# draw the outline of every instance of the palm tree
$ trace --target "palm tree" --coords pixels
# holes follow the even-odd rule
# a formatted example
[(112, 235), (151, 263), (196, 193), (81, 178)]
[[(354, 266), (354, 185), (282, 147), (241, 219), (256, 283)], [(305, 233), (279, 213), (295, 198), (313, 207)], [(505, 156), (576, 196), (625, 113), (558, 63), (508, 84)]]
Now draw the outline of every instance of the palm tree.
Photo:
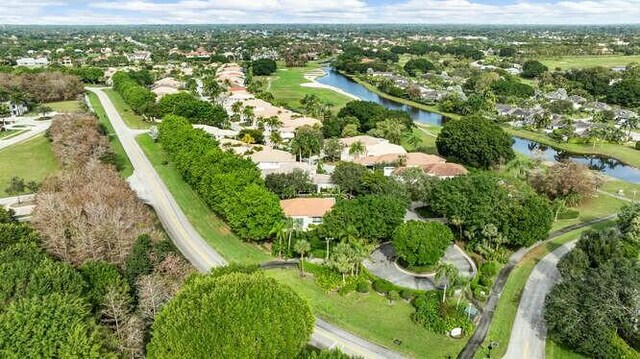
[(349, 148), (349, 153), (350, 155), (356, 157), (354, 158), (359, 158), (360, 155), (366, 154), (366, 147), (361, 141), (357, 141), (353, 143), (352, 143)]
[(421, 138), (415, 133), (413, 132), (412, 131), (407, 140), (407, 142), (414, 150), (418, 148), (418, 147), (422, 142)]
[(255, 115), (253, 107), (249, 106), (245, 106), (242, 111), (242, 115), (244, 119), (244, 122), (249, 123), (253, 126), (255, 126), (254, 122), (255, 120)]
[(239, 115), (242, 111), (243, 104), (239, 101), (237, 101), (232, 104), (231, 109), (233, 113)]
[(283, 219), (275, 223), (271, 229), (268, 235), (274, 236), (278, 244), (278, 257), (282, 259), (282, 254), (283, 242), (287, 239), (290, 228), (289, 227), (289, 221)]
[(305, 276), (304, 267), (304, 255), (311, 250), (311, 246), (309, 242), (303, 239), (302, 239), (295, 241), (294, 247), (294, 251), (299, 254), (300, 254), (301, 258), (300, 263), (302, 275), (303, 277)]
[(452, 287), (457, 279), (458, 275), (458, 271), (456, 267), (449, 263), (442, 263), (442, 262), (437, 265), (435, 280), (437, 282), (444, 283), (443, 296), (442, 302), (444, 303), (446, 299), (446, 294), (448, 287)]

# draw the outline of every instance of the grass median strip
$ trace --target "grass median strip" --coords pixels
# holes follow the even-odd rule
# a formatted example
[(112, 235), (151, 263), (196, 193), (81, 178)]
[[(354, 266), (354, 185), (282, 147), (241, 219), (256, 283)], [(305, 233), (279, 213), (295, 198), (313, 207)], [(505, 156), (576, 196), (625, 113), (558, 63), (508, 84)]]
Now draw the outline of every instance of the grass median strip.
[(204, 202), (198, 195), (182, 178), (179, 172), (169, 160), (167, 155), (160, 144), (155, 142), (147, 135), (143, 134), (137, 137), (137, 141), (167, 187), (191, 223), (205, 240), (228, 261), (248, 264), (262, 262), (274, 259), (261, 248), (254, 244), (240, 241)]

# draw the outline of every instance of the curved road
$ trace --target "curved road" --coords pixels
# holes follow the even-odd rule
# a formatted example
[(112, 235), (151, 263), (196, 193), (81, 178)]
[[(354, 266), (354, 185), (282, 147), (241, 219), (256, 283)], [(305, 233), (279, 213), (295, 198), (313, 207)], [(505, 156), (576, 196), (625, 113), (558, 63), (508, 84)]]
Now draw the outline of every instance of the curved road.
[[(131, 185), (136, 191), (139, 196), (154, 208), (163, 226), (173, 241), (189, 261), (200, 271), (207, 272), (211, 267), (227, 265), (224, 258), (209, 246), (191, 224), (134, 138), (141, 132), (128, 128), (115, 108), (111, 101), (101, 88), (86, 88), (97, 95), (118, 137), (134, 168), (134, 174), (129, 180)], [(365, 340), (317, 318), (315, 328), (311, 340), (312, 345), (322, 348), (339, 348), (347, 354), (370, 358), (403, 358), (400, 354), (378, 345)]]

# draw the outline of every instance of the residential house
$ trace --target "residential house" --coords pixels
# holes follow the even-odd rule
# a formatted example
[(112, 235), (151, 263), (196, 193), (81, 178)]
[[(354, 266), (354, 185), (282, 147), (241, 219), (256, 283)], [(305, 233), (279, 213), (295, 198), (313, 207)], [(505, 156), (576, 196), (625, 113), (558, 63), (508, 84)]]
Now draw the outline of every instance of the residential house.
[(317, 225), (322, 224), (323, 216), (330, 211), (335, 204), (335, 198), (293, 198), (293, 199), (280, 200), (280, 206), (282, 209), (285, 216), (293, 219), (297, 227), (303, 230), (307, 230), (312, 225)]
[(44, 67), (49, 65), (49, 61), (47, 58), (43, 57), (31, 58), (33, 57), (26, 57), (24, 58), (20, 58), (16, 60), (16, 62), (17, 66), (34, 67)]
[(238, 136), (239, 132), (234, 130), (225, 129), (221, 129), (217, 127), (207, 125), (195, 124), (194, 123), (193, 127), (202, 130), (207, 133), (213, 136), (216, 140), (220, 141), (221, 139), (228, 138), (234, 138)]
[(447, 179), (467, 174), (468, 173), (467, 169), (463, 166), (459, 164), (453, 163), (435, 163), (422, 166), (421, 167), (427, 175), (436, 177), (440, 179)]
[(445, 159), (435, 155), (431, 155), (419, 152), (410, 152), (412, 153), (400, 154), (388, 154), (376, 156), (371, 156), (356, 158), (353, 162), (369, 167), (372, 167), (384, 165), (383, 171), (385, 176), (390, 176), (396, 168), (403, 167), (419, 167), (437, 163), (446, 163)]
[[(352, 161), (357, 158), (363, 157), (384, 155), (391, 154), (407, 154), (406, 150), (401, 146), (390, 143), (388, 140), (367, 135), (361, 135), (341, 139), (340, 140), (344, 147), (341, 156), (341, 160), (346, 161)], [(364, 147), (364, 154), (350, 154), (350, 146), (359, 141)]]
[(126, 55), (128, 61), (133, 62), (143, 62), (151, 60), (151, 52), (147, 51), (137, 51)]
[(182, 87), (182, 83), (174, 78), (170, 77), (166, 77), (155, 82), (151, 87), (151, 91), (156, 94), (156, 98), (158, 101), (164, 96), (168, 94), (175, 94), (180, 92), (180, 88)]
[(259, 151), (255, 152), (249, 156), (250, 158), (257, 166), (261, 171), (266, 170), (276, 170), (287, 165), (287, 164), (291, 164), (296, 162), (295, 156), (288, 152), (271, 148), (265, 146)]
[(28, 108), (25, 104), (21, 103), (15, 103), (8, 101), (4, 102), (0, 102), (0, 105), (7, 106), (9, 109), (11, 118), (12, 117), (21, 116), (28, 112)]
[(569, 98), (567, 91), (563, 88), (558, 89), (558, 90), (545, 94), (545, 98), (551, 101), (566, 100)]

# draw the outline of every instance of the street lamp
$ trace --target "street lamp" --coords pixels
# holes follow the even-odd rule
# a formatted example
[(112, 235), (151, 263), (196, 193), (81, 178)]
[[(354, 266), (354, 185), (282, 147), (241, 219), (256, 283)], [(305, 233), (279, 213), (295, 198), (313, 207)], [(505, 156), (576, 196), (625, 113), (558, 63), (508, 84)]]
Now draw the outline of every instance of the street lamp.
[(328, 262), (329, 258), (329, 243), (335, 238), (331, 237), (327, 237), (326, 239), (325, 237), (327, 247), (326, 248), (326, 257), (325, 262)]

